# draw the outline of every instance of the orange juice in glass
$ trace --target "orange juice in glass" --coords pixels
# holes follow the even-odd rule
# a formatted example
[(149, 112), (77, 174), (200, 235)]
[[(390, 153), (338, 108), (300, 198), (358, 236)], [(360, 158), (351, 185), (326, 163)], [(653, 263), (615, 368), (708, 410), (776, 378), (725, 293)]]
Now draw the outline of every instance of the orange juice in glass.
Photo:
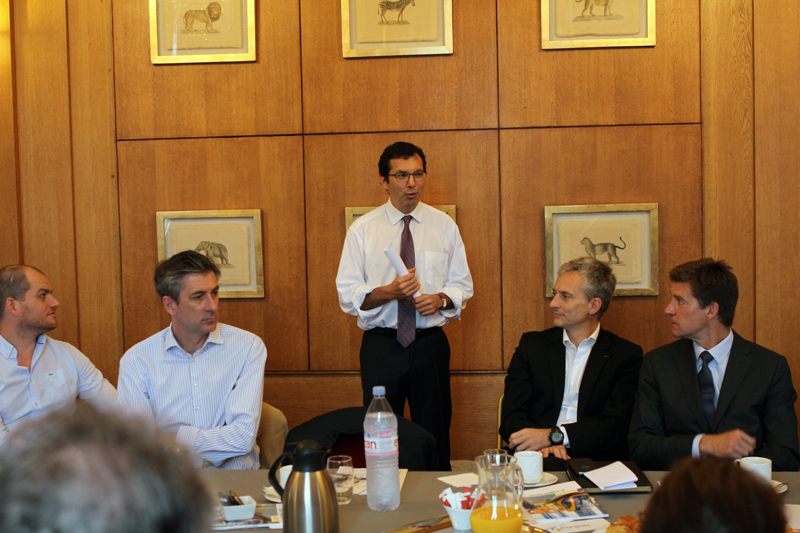
[(470, 516), (470, 521), (472, 529), (474, 533), (520, 533), (523, 523), (523, 516), (520, 509), (511, 507), (500, 507), (484, 506), (473, 511)]

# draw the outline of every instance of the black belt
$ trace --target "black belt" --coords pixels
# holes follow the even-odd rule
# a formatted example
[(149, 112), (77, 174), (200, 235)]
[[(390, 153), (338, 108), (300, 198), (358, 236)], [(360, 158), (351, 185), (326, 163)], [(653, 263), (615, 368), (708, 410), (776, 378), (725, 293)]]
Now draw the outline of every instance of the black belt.
[[(372, 329), (366, 330), (366, 332), (390, 337), (395, 339), (397, 335), (397, 329), (391, 328), (387, 328), (377, 327)], [(433, 334), (441, 330), (441, 327), (431, 327), (433, 328), (419, 329), (415, 329), (416, 333), (415, 338), (420, 338), (428, 336)]]

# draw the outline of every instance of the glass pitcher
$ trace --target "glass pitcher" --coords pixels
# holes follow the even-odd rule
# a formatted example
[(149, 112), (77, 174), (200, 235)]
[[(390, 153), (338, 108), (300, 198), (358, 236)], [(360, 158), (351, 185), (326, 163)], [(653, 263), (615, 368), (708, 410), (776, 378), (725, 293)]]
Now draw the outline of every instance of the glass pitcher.
[(513, 456), (500, 454), (486, 454), (475, 459), (479, 477), (479, 488), (482, 492), (478, 506), (471, 512), (470, 521), (474, 533), (520, 533), (523, 523), (523, 515), (520, 501), (524, 487), (522, 471)]

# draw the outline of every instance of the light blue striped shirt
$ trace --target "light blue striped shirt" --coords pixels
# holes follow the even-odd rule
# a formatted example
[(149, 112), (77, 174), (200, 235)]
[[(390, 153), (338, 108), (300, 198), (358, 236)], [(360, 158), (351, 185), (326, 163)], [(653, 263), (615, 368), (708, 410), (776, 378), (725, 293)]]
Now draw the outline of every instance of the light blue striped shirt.
[(15, 348), (0, 335), (0, 448), (4, 445), (21, 424), (56, 410), (73, 411), (77, 397), (86, 400), (99, 410), (107, 412), (118, 408), (116, 391), (87, 357), (71, 344), (53, 339), (43, 334), (38, 336), (32, 358), (30, 370), (18, 364), (18, 354)]
[(192, 355), (183, 350), (174, 337), (171, 326), (132, 347), (121, 359), (118, 386), (120, 405), (126, 414), (144, 418), (148, 425), (160, 432), (177, 434), (176, 442), (196, 454), (194, 465), (220, 469), (259, 469), (258, 448), (255, 443), (260, 417), (267, 352), (263, 341), (254, 334), (229, 325), (218, 324), (216, 329), (210, 333), (204, 345)]

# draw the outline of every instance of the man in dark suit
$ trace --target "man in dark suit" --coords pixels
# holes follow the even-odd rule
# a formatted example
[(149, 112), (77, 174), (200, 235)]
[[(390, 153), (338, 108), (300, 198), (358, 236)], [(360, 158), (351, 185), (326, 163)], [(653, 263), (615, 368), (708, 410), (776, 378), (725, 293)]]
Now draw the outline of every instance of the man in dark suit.
[(773, 470), (798, 470), (800, 466), (796, 417), (794, 406), (797, 397), (786, 358), (778, 354), (742, 338), (731, 329), (738, 297), (738, 281), (726, 262), (705, 258), (675, 267), (670, 273), (672, 299), (664, 312), (671, 317), (672, 334), (681, 339), (648, 353), (644, 360), (629, 437), (631, 456), (645, 470), (667, 470), (678, 459), (691, 455), (696, 458), (714, 456), (733, 459), (754, 455), (771, 458)]
[(528, 332), (523, 335), (509, 366), (505, 383), (500, 434), (514, 451), (539, 450), (545, 457), (552, 456), (562, 459), (573, 457), (588, 457), (598, 460), (614, 460), (627, 458), (626, 438), (643, 353), (641, 347), (600, 328), (600, 318), (608, 308), (617, 281), (609, 266), (595, 259), (586, 257), (569, 261), (560, 267), (554, 289), (555, 295), (550, 304), (556, 327), (540, 332)]

